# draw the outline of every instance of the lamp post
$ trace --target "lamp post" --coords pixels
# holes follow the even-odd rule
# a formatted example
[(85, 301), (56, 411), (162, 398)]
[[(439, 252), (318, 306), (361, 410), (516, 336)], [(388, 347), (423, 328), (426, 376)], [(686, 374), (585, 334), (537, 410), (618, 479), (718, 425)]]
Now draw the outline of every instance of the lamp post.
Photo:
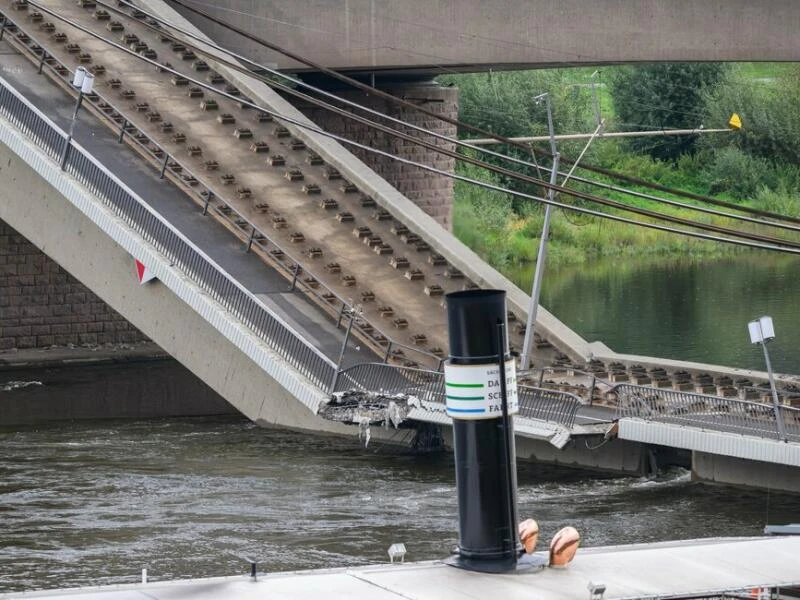
[(363, 313), (363, 307), (361, 304), (353, 305), (351, 298), (350, 303), (347, 307), (343, 307), (342, 316), (347, 315), (350, 317), (338, 358), (335, 372), (331, 384), (331, 392), (334, 391), (340, 374), (342, 365), (352, 328), (356, 319), (361, 317)]
[(748, 323), (748, 328), (752, 344), (761, 344), (767, 368), (769, 383), (770, 385), (779, 438), (784, 442), (788, 442), (785, 432), (785, 428), (770, 361), (766, 343), (775, 337), (775, 333), (772, 318), (768, 316), (763, 316)]
[(65, 142), (60, 161), (60, 167), (64, 171), (68, 157), (75, 126), (82, 101), (84, 95), (91, 93), (93, 89), (94, 75), (86, 71), (85, 67), (78, 67), (75, 71), (73, 78), (72, 85), (79, 91), (68, 135)]

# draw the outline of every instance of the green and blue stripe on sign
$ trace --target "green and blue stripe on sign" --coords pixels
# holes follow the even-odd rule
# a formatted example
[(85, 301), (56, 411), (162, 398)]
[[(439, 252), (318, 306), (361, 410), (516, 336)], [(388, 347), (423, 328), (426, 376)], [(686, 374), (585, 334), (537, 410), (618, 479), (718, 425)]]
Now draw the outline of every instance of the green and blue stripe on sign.
[[(484, 384), (480, 383), (455, 383), (445, 381), (446, 388), (445, 393), (446, 399), (461, 402), (467, 402), (484, 401), (485, 397), (483, 394)], [(485, 408), (457, 408), (448, 404), (447, 412), (470, 414), (479, 414), (487, 412)], [(479, 391), (481, 395), (476, 395)]]

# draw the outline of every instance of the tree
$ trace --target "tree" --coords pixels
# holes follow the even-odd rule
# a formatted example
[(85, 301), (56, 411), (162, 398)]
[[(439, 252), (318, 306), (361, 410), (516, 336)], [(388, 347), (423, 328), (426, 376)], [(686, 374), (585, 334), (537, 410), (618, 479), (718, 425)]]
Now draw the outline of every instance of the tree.
[[(592, 131), (593, 127), (590, 108), (591, 98), (589, 90), (571, 84), (570, 71), (565, 69), (551, 70), (496, 72), (442, 76), (438, 78), (440, 83), (459, 86), (459, 118), (464, 122), (506, 137), (541, 135), (548, 135), (546, 104), (535, 102), (535, 97), (545, 92), (550, 94), (555, 130), (557, 134)], [(499, 183), (514, 190), (543, 196), (543, 190), (537, 186), (528, 185), (507, 177), (497, 177)], [(531, 168), (510, 164), (501, 160), (481, 155), (482, 159), (530, 176), (538, 176), (537, 172)], [(494, 147), (494, 149), (527, 161), (531, 161), (531, 155), (529, 151), (514, 147)], [(575, 155), (580, 150), (582, 143), (559, 144), (559, 150), (566, 155)], [(461, 131), (460, 136), (464, 138), (475, 137), (471, 132)], [(513, 204), (517, 212), (521, 212), (520, 202), (515, 200)], [(549, 159), (540, 159), (542, 165), (549, 166)], [(549, 151), (549, 143), (537, 144)]]
[[(654, 130), (698, 127), (703, 124), (706, 91), (720, 83), (728, 72), (726, 65), (719, 63), (665, 63), (614, 69), (611, 78), (611, 94), (615, 109), (617, 126), (621, 130)], [(646, 137), (629, 139), (628, 145), (632, 150), (649, 154), (655, 159), (676, 160), (680, 155), (693, 152), (697, 136), (676, 136), (655, 139)]]

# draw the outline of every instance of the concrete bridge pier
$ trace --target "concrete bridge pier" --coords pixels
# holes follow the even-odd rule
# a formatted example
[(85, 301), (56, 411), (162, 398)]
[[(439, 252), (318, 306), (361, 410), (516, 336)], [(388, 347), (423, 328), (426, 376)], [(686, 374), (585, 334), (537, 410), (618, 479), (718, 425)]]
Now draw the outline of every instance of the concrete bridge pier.
[[(448, 230), (452, 229), (453, 180), (443, 175), (438, 175), (350, 146), (350, 151), (400, 192)], [(379, 150), (451, 173), (455, 167), (455, 160), (373, 129), (363, 124), (347, 119), (304, 101), (288, 99), (311, 120), (325, 130)], [(458, 115), (458, 88), (444, 87), (430, 80), (418, 81), (380, 82), (377, 88), (432, 112), (456, 119)], [(359, 90), (334, 88), (330, 82), (320, 82), (315, 78), (309, 82), (343, 98), (392, 117), (449, 137), (456, 137), (456, 127), (412, 109), (400, 107), (388, 101)], [(455, 145), (364, 113), (358, 114), (450, 150), (455, 150)]]

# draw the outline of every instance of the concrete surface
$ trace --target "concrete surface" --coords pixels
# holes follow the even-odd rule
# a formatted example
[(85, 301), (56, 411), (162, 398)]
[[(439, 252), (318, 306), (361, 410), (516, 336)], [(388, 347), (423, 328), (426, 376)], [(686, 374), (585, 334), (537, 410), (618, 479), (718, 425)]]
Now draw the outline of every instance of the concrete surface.
[(115, 586), (70, 590), (55, 590), (0, 595), (5, 600), (32, 598), (67, 598), (74, 600), (171, 600), (190, 597), (197, 600), (252, 600), (264, 598), (300, 600), (324, 598), (332, 600), (393, 600), (474, 600), (500, 597), (506, 600), (573, 600), (590, 597), (587, 587), (590, 582), (605, 584), (605, 600), (631, 598), (694, 597), (701, 591), (740, 590), (747, 591), (764, 586), (800, 584), (797, 558), (800, 553), (800, 537), (714, 539), (579, 549), (575, 558), (566, 568), (547, 568), (542, 571), (524, 574), (490, 575), (456, 569), (437, 561), (318, 571), (266, 574), (254, 580), (244, 576)]
[[(448, 0), (434, 3), (424, 0), (348, 0), (310, 3), (282, 0), (266, 3), (249, 0), (185, 0), (190, 5), (333, 69), (408, 75), (437, 75), (455, 70), (478, 71), (591, 64), (698, 61), (799, 61), (800, 53), (795, 34), (800, 26), (800, 5), (793, 0), (602, 0), (507, 0), (489, 3), (479, 0)], [(184, 11), (194, 22), (222, 44), (288, 71), (307, 68)]]

